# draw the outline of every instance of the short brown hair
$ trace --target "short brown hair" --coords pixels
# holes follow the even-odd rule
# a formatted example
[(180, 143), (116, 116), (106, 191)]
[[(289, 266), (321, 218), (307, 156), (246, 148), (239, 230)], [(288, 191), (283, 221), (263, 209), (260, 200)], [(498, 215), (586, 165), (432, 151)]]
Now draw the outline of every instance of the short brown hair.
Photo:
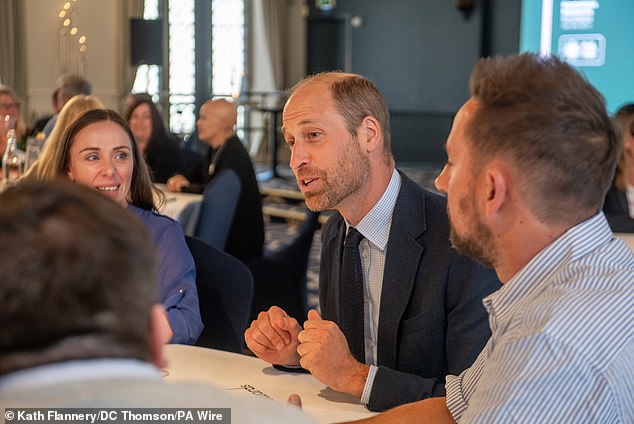
[(151, 307), (156, 301), (155, 266), (154, 246), (141, 222), (114, 201), (92, 189), (63, 179), (49, 181), (26, 180), (0, 193), (0, 245), (5, 247), (0, 252), (0, 304), (0, 375), (28, 367), (66, 360), (105, 357), (122, 357), (149, 360), (150, 356), (147, 331)]
[(382, 95), (374, 83), (361, 75), (338, 72), (324, 72), (309, 77), (301, 81), (291, 89), (291, 94), (298, 89), (305, 85), (315, 83), (324, 83), (328, 85), (338, 113), (343, 117), (350, 135), (357, 137), (357, 130), (366, 116), (371, 116), (377, 119), (382, 131), (384, 140), (384, 153), (391, 158), (391, 139), (388, 107)]
[(569, 65), (555, 57), (541, 57), (534, 54), (526, 53), (505, 58), (482, 58), (476, 65), (471, 76), (471, 93), (479, 104), (467, 126), (470, 141), (475, 151), (476, 163), (482, 163), (496, 156), (502, 156), (514, 165), (521, 192), (537, 217), (549, 224), (577, 222), (600, 210), (605, 194), (611, 183), (620, 148), (602, 96), (597, 90)]
[(53, 173), (44, 178), (67, 177), (70, 161), (70, 149), (76, 135), (84, 128), (94, 123), (106, 121), (112, 122), (120, 126), (127, 134), (131, 142), (134, 165), (129, 196), (129, 202), (136, 206), (146, 210), (156, 210), (155, 198), (160, 198), (160, 191), (154, 188), (147, 164), (127, 123), (116, 111), (105, 109), (92, 109), (81, 114), (67, 127), (62, 136), (59, 148), (55, 150), (51, 158)]

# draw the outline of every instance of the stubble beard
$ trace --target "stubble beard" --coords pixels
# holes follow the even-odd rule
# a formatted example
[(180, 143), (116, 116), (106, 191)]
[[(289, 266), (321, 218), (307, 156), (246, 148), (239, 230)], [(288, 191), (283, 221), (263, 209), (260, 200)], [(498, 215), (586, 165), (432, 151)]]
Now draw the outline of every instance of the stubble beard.
[(474, 203), (472, 198), (463, 197), (459, 202), (458, 206), (460, 210), (459, 213), (465, 218), (464, 221), (467, 222), (471, 229), (470, 234), (459, 234), (456, 229), (451, 218), (451, 213), (448, 206), (447, 211), (450, 218), (450, 241), (455, 250), (462, 254), (470, 257), (490, 267), (495, 267), (496, 247), (491, 229), (485, 224), (475, 211)]
[(341, 153), (335, 168), (319, 169), (312, 170), (312, 173), (317, 175), (321, 181), (322, 187), (320, 191), (308, 193), (306, 195), (305, 201), (308, 208), (313, 211), (319, 211), (334, 210), (348, 197), (360, 188), (367, 181), (370, 170), (370, 163), (368, 157), (363, 154), (358, 145), (355, 138), (351, 138), (347, 142), (345, 151)]

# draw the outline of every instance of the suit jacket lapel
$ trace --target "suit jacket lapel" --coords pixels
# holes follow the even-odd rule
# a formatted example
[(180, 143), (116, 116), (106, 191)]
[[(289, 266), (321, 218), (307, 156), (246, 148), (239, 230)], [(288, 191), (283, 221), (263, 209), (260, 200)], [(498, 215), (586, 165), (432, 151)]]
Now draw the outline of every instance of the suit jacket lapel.
[(402, 183), (393, 214), (384, 272), (378, 333), (378, 364), (395, 369), (398, 350), (398, 332), (400, 323), (410, 300), (412, 291), (417, 277), (419, 264), (424, 250), (419, 241), (420, 236), (426, 229), (424, 197), (420, 192), (420, 188), (401, 172)]

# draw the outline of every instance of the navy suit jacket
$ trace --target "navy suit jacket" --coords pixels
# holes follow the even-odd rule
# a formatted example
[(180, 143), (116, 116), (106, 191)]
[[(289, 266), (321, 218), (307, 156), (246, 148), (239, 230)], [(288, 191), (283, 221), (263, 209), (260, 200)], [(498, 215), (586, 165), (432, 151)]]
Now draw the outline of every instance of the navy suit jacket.
[[(481, 299), (498, 288), (500, 284), (493, 270), (486, 268), (459, 254), (450, 246), (448, 221), (445, 198), (424, 190), (401, 172), (402, 182), (395, 206), (387, 249), (380, 309), (377, 346), (378, 369), (368, 406), (369, 410), (378, 411), (398, 405), (426, 398), (446, 395), (444, 384), (446, 374), (458, 374), (472, 364), (490, 336), (487, 315)], [(346, 226), (340, 214), (336, 213), (327, 223), (322, 232), (322, 253), (320, 265), (320, 306), (323, 318), (339, 323), (340, 313), (340, 265)]]
[(613, 232), (628, 233), (634, 233), (634, 220), (629, 215), (629, 207), (626, 193), (612, 185), (608, 192), (606, 194), (603, 207), (603, 211)]

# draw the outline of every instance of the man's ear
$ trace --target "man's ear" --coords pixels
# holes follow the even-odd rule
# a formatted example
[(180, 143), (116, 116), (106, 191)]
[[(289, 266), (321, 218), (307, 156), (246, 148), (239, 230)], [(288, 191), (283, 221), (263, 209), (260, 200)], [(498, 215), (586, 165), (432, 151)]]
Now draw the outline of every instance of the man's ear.
[(495, 162), (489, 165), (485, 172), (485, 190), (486, 197), (485, 216), (493, 219), (499, 214), (503, 207), (509, 200), (509, 188), (511, 183), (510, 176), (505, 167)]
[(362, 131), (365, 136), (364, 142), (366, 151), (369, 153), (376, 151), (380, 147), (382, 151), (383, 146), (382, 145), (383, 143), (382, 130), (378, 122), (374, 117), (370, 116), (364, 117), (358, 131)]
[(163, 357), (163, 347), (172, 337), (172, 331), (167, 320), (166, 313), (163, 306), (159, 304), (156, 304), (152, 306), (150, 313), (148, 327), (148, 337), (149, 349), (152, 363), (159, 368), (165, 367), (166, 363)]

